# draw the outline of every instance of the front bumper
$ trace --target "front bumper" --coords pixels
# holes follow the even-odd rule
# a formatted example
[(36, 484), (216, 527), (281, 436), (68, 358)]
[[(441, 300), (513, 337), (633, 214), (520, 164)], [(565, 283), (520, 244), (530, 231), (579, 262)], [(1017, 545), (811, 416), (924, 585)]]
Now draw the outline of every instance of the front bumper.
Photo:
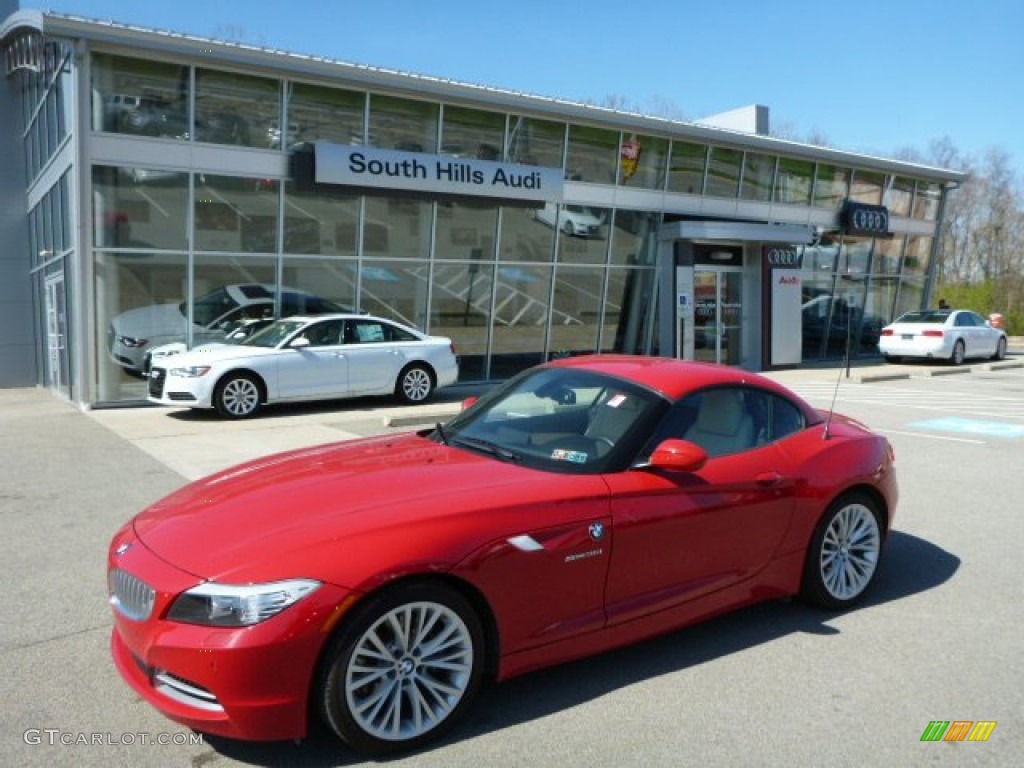
[(188, 378), (169, 375), (169, 368), (154, 363), (148, 374), (147, 400), (154, 403), (171, 406), (187, 406), (201, 408), (213, 408), (212, 399), (217, 378), (209, 373), (205, 376)]
[[(318, 658), (333, 626), (335, 609), (349, 594), (346, 590), (327, 584), (275, 616), (259, 624), (240, 628), (211, 627), (169, 621), (164, 617), (178, 594), (202, 581), (161, 561), (130, 533), (130, 529), (123, 529), (113, 544), (108, 564), (150, 585), (155, 593), (151, 616), (135, 622), (116, 609), (110, 649), (120, 675), (137, 694), (171, 720), (197, 731), (246, 740), (278, 740), (303, 738), (307, 732), (309, 695)], [(117, 547), (128, 542), (130, 548), (121, 555), (116, 554)]]

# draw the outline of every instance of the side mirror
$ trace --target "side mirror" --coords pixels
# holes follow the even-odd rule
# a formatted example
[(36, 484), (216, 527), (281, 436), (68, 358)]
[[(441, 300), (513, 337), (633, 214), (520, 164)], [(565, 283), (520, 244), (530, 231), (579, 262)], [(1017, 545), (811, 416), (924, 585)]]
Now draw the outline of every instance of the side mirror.
[(309, 339), (304, 336), (300, 336), (293, 340), (289, 345), (291, 348), (298, 349), (309, 347), (310, 343)]
[(648, 466), (668, 471), (694, 472), (702, 468), (705, 464), (708, 458), (706, 451), (695, 443), (679, 439), (666, 439), (658, 445), (651, 455)]

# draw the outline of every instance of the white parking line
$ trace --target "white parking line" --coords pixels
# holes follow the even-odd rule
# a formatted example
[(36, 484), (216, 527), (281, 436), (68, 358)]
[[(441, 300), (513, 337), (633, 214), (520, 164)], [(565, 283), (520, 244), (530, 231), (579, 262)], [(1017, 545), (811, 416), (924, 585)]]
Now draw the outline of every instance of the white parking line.
[(922, 438), (926, 439), (976, 444), (986, 444), (986, 441), (982, 440), (964, 438), (950, 437), (926, 433), (910, 432), (888, 429), (875, 429), (875, 431), (888, 434)]

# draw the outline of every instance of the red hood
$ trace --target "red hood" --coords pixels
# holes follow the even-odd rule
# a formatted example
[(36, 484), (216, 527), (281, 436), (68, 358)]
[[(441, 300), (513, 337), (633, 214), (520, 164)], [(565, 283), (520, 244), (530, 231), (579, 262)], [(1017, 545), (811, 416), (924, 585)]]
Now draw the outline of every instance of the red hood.
[[(235, 467), (190, 484), (153, 505), (136, 517), (133, 527), (144, 544), (165, 561), (199, 577), (237, 583), (303, 576), (334, 581), (362, 570), (354, 561), (387, 560), (387, 550), (407, 549), (411, 539), (422, 556), (454, 563), (498, 533), (500, 516), (480, 514), (484, 509), (503, 509), (559, 499), (607, 494), (600, 476), (553, 474), (525, 468), (435, 443), (413, 433), (331, 444), (270, 456)], [(459, 518), (457, 528), (444, 528), (443, 520)]]

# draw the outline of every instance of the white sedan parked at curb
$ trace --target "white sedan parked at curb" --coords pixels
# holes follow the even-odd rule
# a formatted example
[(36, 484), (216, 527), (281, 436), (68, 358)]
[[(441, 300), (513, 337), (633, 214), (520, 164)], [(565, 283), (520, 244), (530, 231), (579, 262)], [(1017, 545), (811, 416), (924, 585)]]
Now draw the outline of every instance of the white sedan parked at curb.
[(1003, 330), (992, 327), (990, 323), (978, 314), (968, 310), (937, 309), (913, 311), (904, 314), (891, 324), (882, 329), (879, 340), (879, 349), (887, 362), (897, 362), (904, 358), (918, 358), (947, 360), (955, 365), (959, 365), (969, 358), (986, 358), (1001, 360), (1006, 356), (1007, 336)]
[(390, 394), (409, 404), (426, 401), (436, 388), (455, 383), (459, 372), (453, 342), (449, 338), (428, 336), (412, 328), (382, 318), (353, 314), (331, 314), (278, 320), (239, 344), (199, 347), (153, 363), (148, 382), (148, 399), (157, 404), (212, 409), (229, 419), (252, 416), (265, 404)]

